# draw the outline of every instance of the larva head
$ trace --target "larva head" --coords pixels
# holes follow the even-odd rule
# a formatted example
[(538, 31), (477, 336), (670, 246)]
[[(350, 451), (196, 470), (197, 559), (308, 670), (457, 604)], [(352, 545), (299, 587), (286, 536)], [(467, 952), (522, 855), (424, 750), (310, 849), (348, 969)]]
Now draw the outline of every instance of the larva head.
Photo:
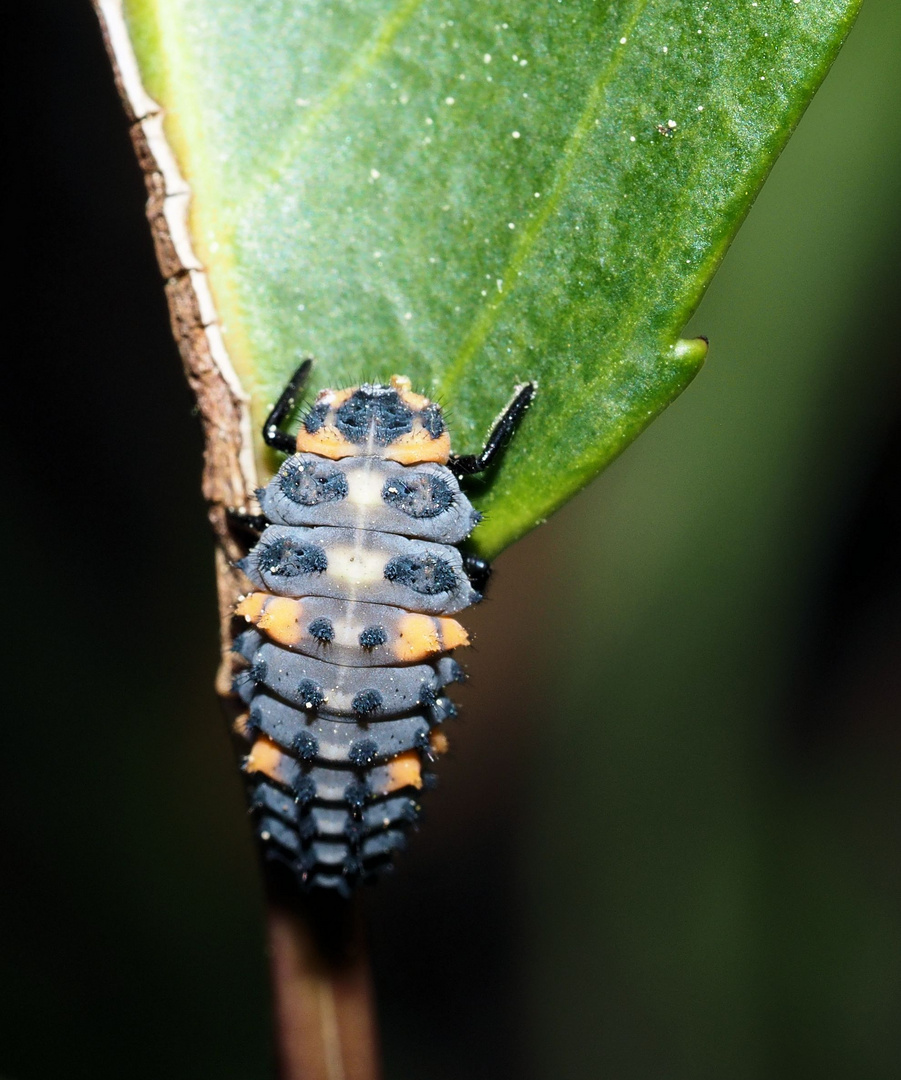
[(359, 455), (373, 455), (407, 465), (425, 462), (447, 463), (450, 452), (450, 442), (439, 406), (423, 396), (412, 393), (410, 379), (393, 375), (389, 385), (369, 384), (338, 391), (323, 390), (301, 425), (297, 438), (297, 450), (335, 459)]

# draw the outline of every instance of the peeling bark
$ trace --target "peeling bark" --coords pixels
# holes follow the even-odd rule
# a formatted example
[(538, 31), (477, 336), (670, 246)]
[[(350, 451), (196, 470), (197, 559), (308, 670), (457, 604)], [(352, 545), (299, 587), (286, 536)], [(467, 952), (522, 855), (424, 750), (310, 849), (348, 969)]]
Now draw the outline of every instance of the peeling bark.
[(187, 223), (189, 192), (163, 134), (161, 109), (144, 91), (121, 13), (121, 0), (95, 0), (95, 7), (129, 125), (130, 135), (149, 195), (146, 211), (168, 302), (171, 324), (189, 384), (196, 398), (205, 441), (202, 487), (217, 545), (216, 567), (219, 605), (222, 660), (216, 682), (217, 691), (231, 706), (232, 652), (232, 615), (237, 597), (248, 587), (243, 575), (231, 565), (242, 553), (228, 527), (225, 508), (251, 505), (257, 484), (253, 459), (249, 405), (226, 352), (205, 273), (191, 246)]

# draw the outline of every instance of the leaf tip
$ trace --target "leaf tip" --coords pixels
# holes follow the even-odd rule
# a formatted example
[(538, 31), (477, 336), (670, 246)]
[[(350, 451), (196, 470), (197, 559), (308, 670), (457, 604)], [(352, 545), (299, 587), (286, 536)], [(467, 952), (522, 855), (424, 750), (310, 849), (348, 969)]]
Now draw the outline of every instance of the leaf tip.
[(673, 354), (676, 361), (691, 369), (698, 370), (706, 358), (708, 350), (708, 341), (706, 337), (701, 336), (693, 339), (678, 339), (673, 347)]

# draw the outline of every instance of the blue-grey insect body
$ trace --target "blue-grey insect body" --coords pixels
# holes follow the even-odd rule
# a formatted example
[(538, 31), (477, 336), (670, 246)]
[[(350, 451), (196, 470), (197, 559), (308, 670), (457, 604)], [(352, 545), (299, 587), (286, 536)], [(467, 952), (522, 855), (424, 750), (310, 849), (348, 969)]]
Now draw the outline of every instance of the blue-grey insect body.
[(441, 724), (456, 712), (444, 689), (464, 676), (449, 652), (468, 643), (468, 634), (452, 615), (480, 599), (489, 568), (456, 548), (480, 521), (459, 485), (458, 476), (487, 467), (522, 416), (534, 393), (531, 383), (519, 387), (478, 457), (454, 457), (439, 406), (412, 392), (408, 379), (320, 393), (295, 439), (281, 430), (310, 367), (308, 361), (298, 370), (264, 425), (265, 441), (290, 455), (259, 497), (263, 514), (252, 523), (263, 532), (240, 566), (255, 589), (242, 598), (235, 612), (253, 626), (238, 637), (234, 648), (246, 663), (235, 679), (235, 691), (248, 706), (235, 727), (251, 744), (244, 762), (258, 838), (267, 857), (288, 864), (303, 887), (333, 889), (344, 895), (389, 863), (393, 852), (404, 844), (405, 828), (419, 816), (419, 795), (431, 780), (430, 765), (447, 747)]

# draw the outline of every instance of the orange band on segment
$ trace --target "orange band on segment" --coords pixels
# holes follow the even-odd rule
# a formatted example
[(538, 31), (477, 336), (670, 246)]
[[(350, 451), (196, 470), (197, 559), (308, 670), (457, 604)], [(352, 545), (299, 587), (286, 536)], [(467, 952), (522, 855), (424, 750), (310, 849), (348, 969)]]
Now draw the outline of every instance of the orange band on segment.
[(447, 617), (438, 617), (437, 621), (440, 627), (444, 650), (448, 651), (458, 647), (469, 646), (470, 640), (468, 632), (457, 620)]
[(398, 619), (397, 636), (393, 650), (397, 659), (403, 661), (412, 661), (424, 658), (442, 650), (442, 642), (436, 620), (426, 615), (418, 614), (407, 614)]
[(245, 760), (244, 769), (245, 773), (261, 773), (280, 783), (286, 783), (284, 774), (285, 756), (279, 747), (271, 740), (264, 736), (260, 736), (253, 745), (250, 752)]
[(272, 596), (267, 601), (257, 623), (258, 628), (275, 642), (290, 646), (297, 645), (305, 636), (300, 623), (303, 613), (303, 603), (298, 600), (285, 597)]
[(248, 725), (249, 717), (249, 713), (245, 712), (235, 718), (232, 725), (233, 732), (238, 736), (248, 741), (252, 738)]
[(277, 596), (264, 592), (257, 592), (244, 597), (236, 608), (236, 615), (242, 616), (261, 630), (272, 640), (280, 644), (291, 646), (299, 644), (305, 636), (300, 624), (303, 613), (303, 605), (300, 600)]
[(432, 462), (445, 464), (450, 456), (450, 438), (446, 432), (434, 439), (422, 427), (400, 437), (384, 448), (382, 455), (385, 459), (392, 460), (404, 465)]
[(447, 752), (449, 745), (447, 737), (442, 731), (435, 729), (430, 732), (429, 739), (430, 750), (435, 755), (442, 755)]
[(402, 753), (387, 763), (387, 769), (388, 779), (382, 794), (387, 794), (405, 787), (422, 788), (421, 764), (418, 752), (412, 750)]
[(308, 433), (302, 425), (297, 435), (297, 452), (305, 452), (314, 453), (333, 460), (355, 455), (360, 451), (344, 437), (336, 428), (329, 426), (324, 426), (314, 433)]
[(414, 661), (469, 643), (468, 633), (456, 620), (444, 617), (436, 618), (427, 615), (410, 613), (399, 618), (397, 638), (394, 645), (394, 654), (397, 659), (404, 662)]
[(242, 616), (248, 621), (255, 624), (258, 620), (262, 612), (269, 594), (265, 592), (255, 592), (247, 595), (242, 598), (236, 607), (235, 612), (236, 616)]

